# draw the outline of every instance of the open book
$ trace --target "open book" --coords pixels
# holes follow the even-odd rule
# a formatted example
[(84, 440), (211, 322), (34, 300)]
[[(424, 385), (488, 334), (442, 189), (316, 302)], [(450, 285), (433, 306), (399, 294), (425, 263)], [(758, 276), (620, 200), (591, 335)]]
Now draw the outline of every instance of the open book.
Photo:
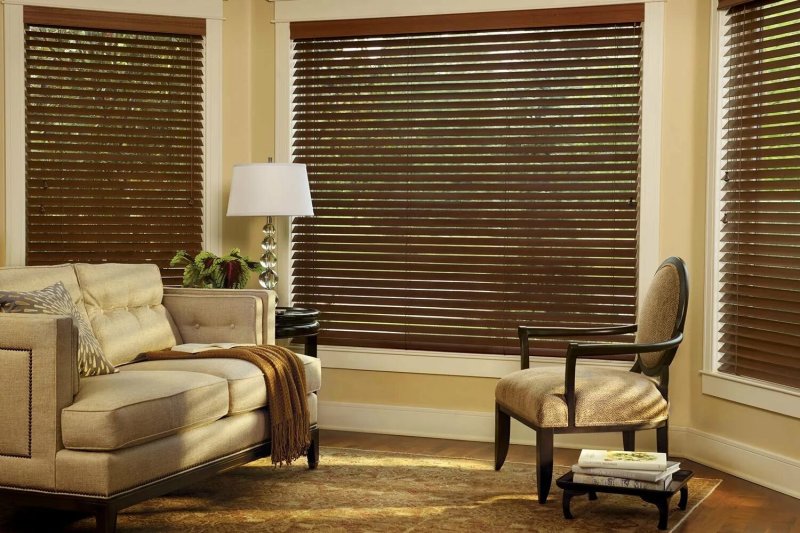
[(188, 353), (196, 353), (209, 350), (220, 349), (229, 349), (242, 346), (255, 346), (255, 344), (249, 343), (186, 343), (188, 344), (183, 344), (172, 347), (172, 351), (178, 351)]

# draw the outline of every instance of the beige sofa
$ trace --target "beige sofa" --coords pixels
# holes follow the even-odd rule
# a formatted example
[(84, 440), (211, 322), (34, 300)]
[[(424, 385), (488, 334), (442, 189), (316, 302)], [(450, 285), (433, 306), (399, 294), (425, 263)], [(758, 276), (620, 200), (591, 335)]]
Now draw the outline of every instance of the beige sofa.
[[(38, 314), (0, 313), (0, 497), (28, 504), (86, 511), (96, 515), (98, 531), (115, 531), (117, 510), (270, 453), (270, 441), (264, 377), (257, 367), (245, 361), (230, 359), (166, 360), (135, 362), (141, 353), (185, 343), (232, 342), (273, 344), (275, 293), (258, 290), (216, 290), (164, 288), (157, 267), (151, 265), (77, 264), (46, 267), (0, 267), (0, 290), (32, 291), (62, 281), (81, 314), (88, 320), (108, 360), (117, 367), (119, 373), (78, 378), (76, 360), (77, 330), (71, 318)], [(308, 454), (309, 467), (314, 468), (318, 460), (317, 399), (321, 378), (320, 364), (316, 358), (300, 356), (305, 366), (313, 442)]]

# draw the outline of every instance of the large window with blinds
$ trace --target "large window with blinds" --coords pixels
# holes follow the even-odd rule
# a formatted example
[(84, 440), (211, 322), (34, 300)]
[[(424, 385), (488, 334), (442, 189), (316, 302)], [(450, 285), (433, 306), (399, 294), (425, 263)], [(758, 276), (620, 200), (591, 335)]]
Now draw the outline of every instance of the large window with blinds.
[(800, 327), (800, 45), (800, 3), (796, 0), (760, 0), (751, 2), (720, 0), (722, 43), (720, 56), (722, 80), (719, 91), (721, 103), (719, 151), (722, 157), (717, 177), (717, 262), (714, 266), (718, 289), (715, 322), (715, 371), (800, 389)]
[(162, 267), (167, 283), (180, 283), (180, 273), (166, 268), (177, 249), (199, 252), (203, 243), (204, 79), (204, 19), (115, 14), (30, 7), (24, 7), (25, 32), (26, 206), (26, 264), (37, 265), (71, 262), (152, 262)]
[[(455, 16), (291, 24), (293, 55), (293, 160), (307, 164), (316, 216), (295, 218), (292, 237), (293, 304), (321, 309), (323, 321), (322, 344), (500, 354), (518, 353), (517, 326), (543, 324), (569, 326), (634, 323), (636, 312), (643, 5), (626, 5), (593, 10), (553, 10)], [(561, 355), (560, 345), (554, 343), (539, 353)]]

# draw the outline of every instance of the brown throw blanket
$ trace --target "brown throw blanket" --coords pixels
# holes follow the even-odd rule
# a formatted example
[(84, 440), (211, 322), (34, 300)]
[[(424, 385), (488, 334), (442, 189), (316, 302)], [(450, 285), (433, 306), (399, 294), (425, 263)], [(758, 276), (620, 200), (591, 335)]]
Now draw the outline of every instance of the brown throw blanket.
[(271, 459), (273, 464), (290, 464), (305, 453), (310, 443), (309, 418), (306, 397), (306, 380), (303, 364), (293, 352), (284, 347), (268, 345), (242, 346), (229, 349), (215, 349), (192, 353), (168, 350), (146, 353), (147, 360), (168, 359), (214, 358), (235, 358), (251, 362), (260, 368), (264, 375), (266, 384), (271, 434)]

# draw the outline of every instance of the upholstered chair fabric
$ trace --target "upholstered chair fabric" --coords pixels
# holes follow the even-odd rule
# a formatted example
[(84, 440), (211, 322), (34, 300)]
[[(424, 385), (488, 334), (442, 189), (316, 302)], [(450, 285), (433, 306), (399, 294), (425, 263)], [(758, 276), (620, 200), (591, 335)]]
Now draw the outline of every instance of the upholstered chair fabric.
[[(664, 264), (656, 273), (639, 310), (637, 324), (638, 328), (635, 342), (644, 344), (668, 341), (674, 334), (680, 299), (680, 278), (676, 268), (673, 264)], [(639, 354), (640, 363), (647, 367), (654, 367), (660, 362), (665, 352), (655, 352)]]
[[(668, 415), (668, 404), (653, 382), (640, 374), (622, 370), (578, 367), (575, 380), (576, 412), (575, 423), (576, 427), (598, 426), (641, 425), (655, 424), (666, 419)], [(543, 428), (568, 427), (568, 413), (564, 393), (564, 371), (562, 367), (522, 369), (509, 375), (498, 382), (496, 393), (496, 401), (512, 414)]]
[(131, 362), (144, 352), (166, 349), (182, 342), (180, 335), (162, 301), (163, 297), (163, 287), (158, 266), (150, 264), (110, 264), (76, 264), (75, 269), (92, 328), (108, 360), (115, 365)]
[[(668, 399), (669, 366), (682, 340), (689, 292), (687, 268), (683, 260), (677, 257), (668, 257), (659, 267), (644, 299), (639, 306), (637, 325), (589, 327), (582, 328), (534, 325), (518, 326), (522, 369), (502, 378), (496, 386), (495, 469), (499, 470), (504, 463), (509, 448), (511, 418), (519, 419), (536, 430), (536, 478), (539, 504), (546, 503), (552, 482), (554, 435), (558, 433), (587, 432), (621, 432), (625, 450), (636, 450), (636, 431), (655, 428), (658, 452), (668, 453), (668, 426), (669, 406)], [(570, 342), (563, 365), (529, 368), (531, 341), (553, 337), (609, 336), (633, 331), (637, 331), (635, 343)], [(636, 362), (627, 370), (578, 364), (580, 360), (616, 354), (636, 356)], [(647, 350), (663, 349), (653, 354)]]

